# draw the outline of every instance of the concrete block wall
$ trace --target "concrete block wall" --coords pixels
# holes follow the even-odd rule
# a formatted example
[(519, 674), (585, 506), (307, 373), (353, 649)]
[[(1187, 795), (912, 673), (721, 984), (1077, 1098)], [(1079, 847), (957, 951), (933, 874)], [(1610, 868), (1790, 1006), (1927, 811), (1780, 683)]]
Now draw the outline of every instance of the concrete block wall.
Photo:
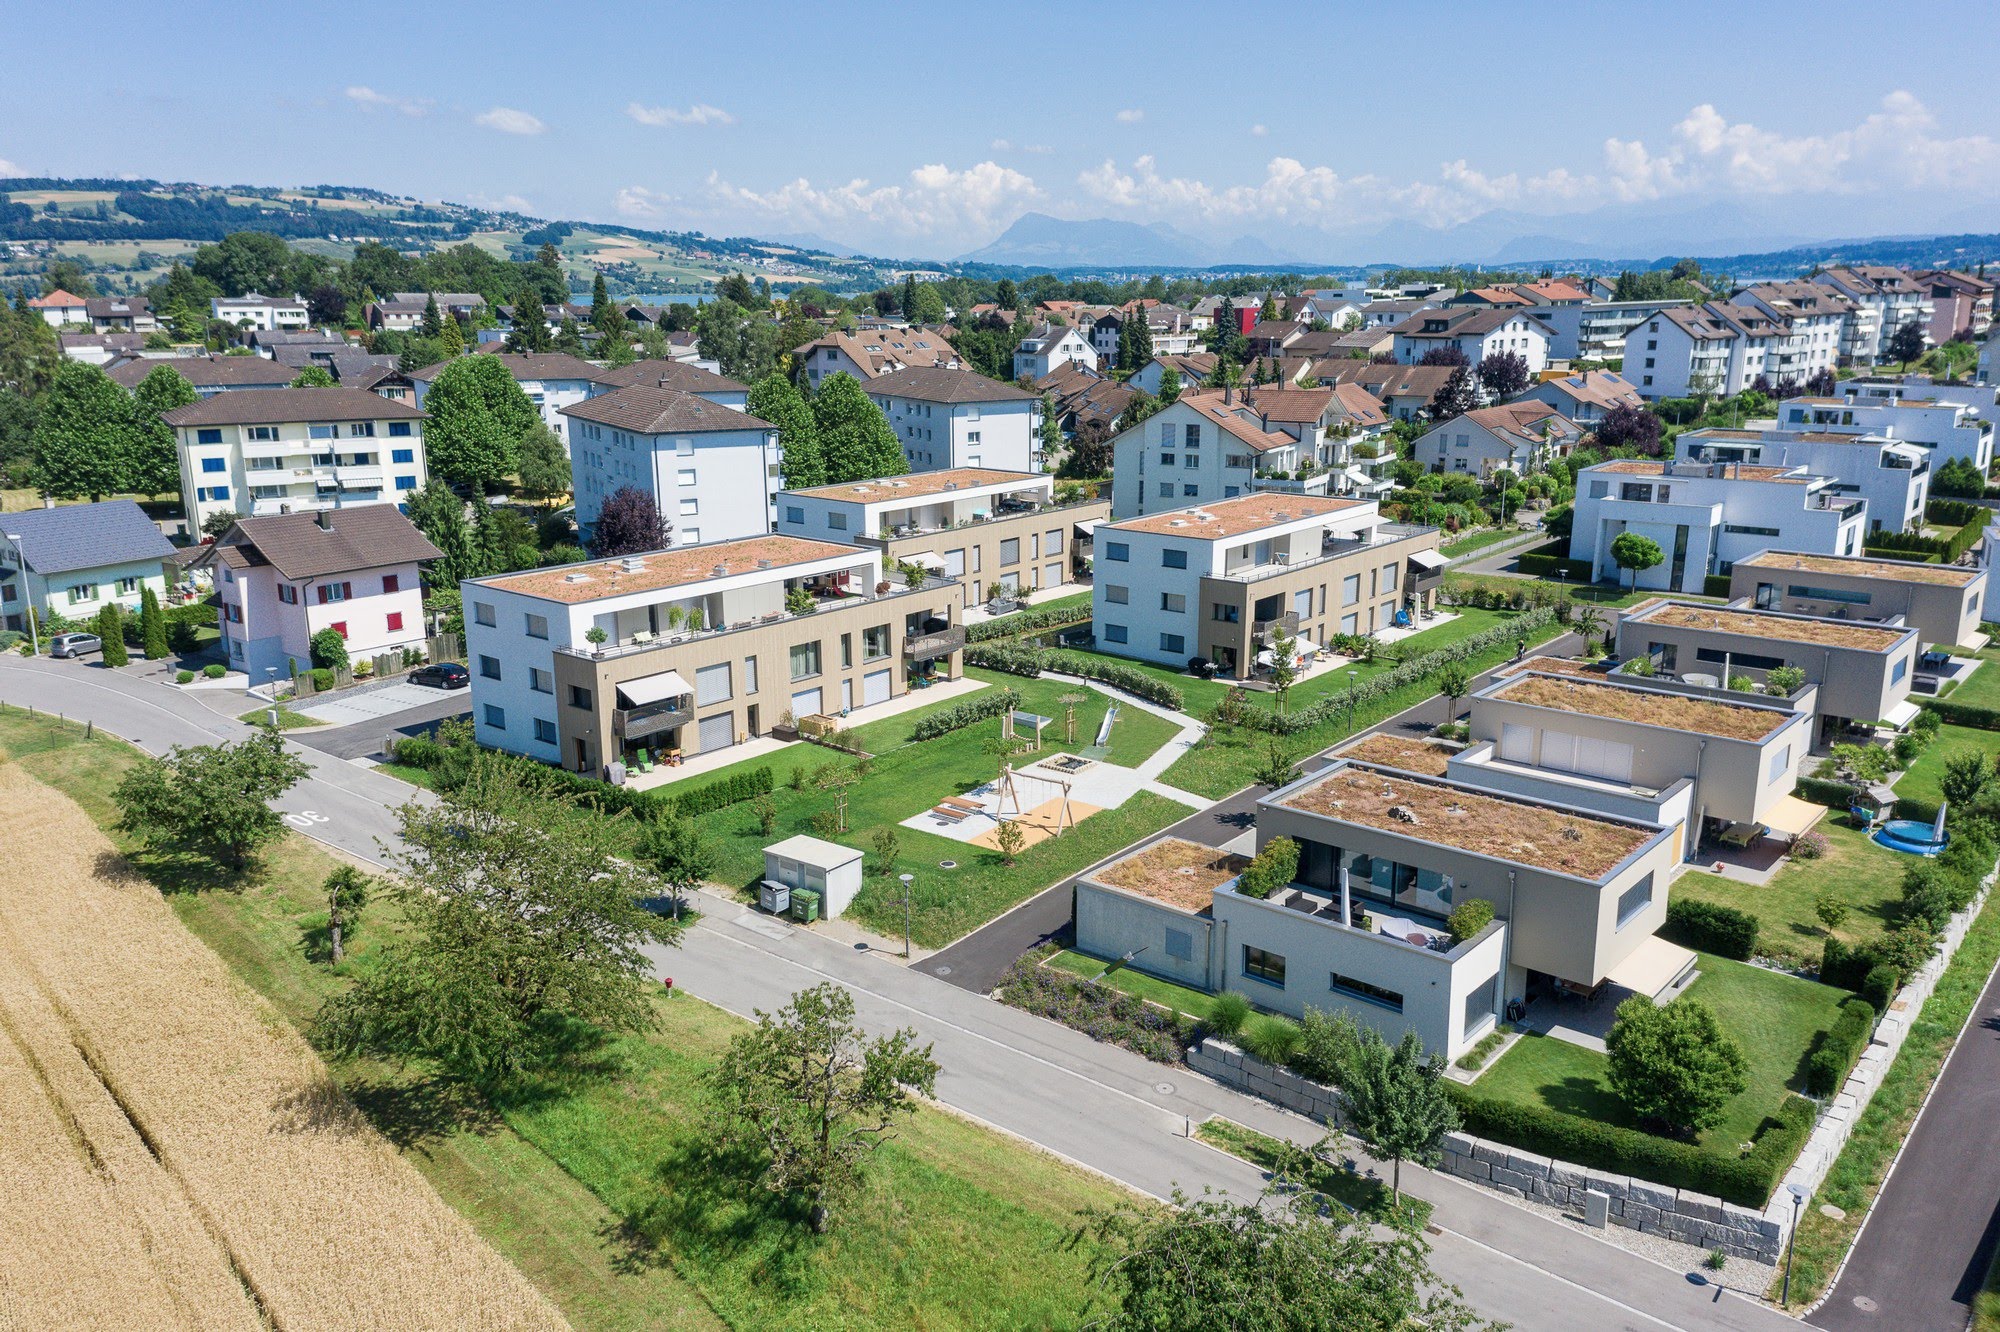
[(1191, 1068), (1220, 1082), (1261, 1097), (1308, 1118), (1337, 1128), (1343, 1121), (1338, 1091), (1308, 1080), (1284, 1068), (1272, 1066), (1222, 1039), (1211, 1037), (1187, 1051), (1186, 1061)]

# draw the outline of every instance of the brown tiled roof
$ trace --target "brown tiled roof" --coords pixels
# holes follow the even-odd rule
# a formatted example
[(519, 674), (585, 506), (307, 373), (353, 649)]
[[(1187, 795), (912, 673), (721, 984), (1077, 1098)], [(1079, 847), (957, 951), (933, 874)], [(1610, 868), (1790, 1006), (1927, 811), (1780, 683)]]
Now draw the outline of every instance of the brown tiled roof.
[(560, 409), (562, 415), (640, 434), (692, 433), (718, 431), (774, 429), (768, 423), (745, 412), (717, 404), (691, 393), (639, 384), (599, 395)]
[(993, 469), (956, 468), (944, 470), (780, 492), (823, 499), (873, 503), (913, 500), (957, 490), (1042, 479), (1039, 474)]
[(1466, 419), (1499, 436), (1528, 443), (1540, 443), (1547, 434), (1575, 439), (1580, 433), (1577, 427), (1556, 408), (1537, 401), (1527, 401), (1476, 409), (1465, 414)]
[(969, 370), (942, 366), (912, 366), (879, 376), (867, 386), (869, 392), (891, 395), (916, 400), (949, 404), (1033, 400), (1036, 395)]
[[(1515, 308), (1458, 307), (1422, 310), (1393, 328), (1397, 337), (1434, 338), (1453, 338), (1486, 334), (1500, 328), (1513, 318), (1525, 318), (1539, 326), (1533, 315), (1524, 310)], [(1432, 330), (1426, 326), (1441, 321), (1444, 327)]]
[(668, 388), (690, 393), (747, 391), (747, 385), (687, 363), (668, 359), (656, 358), (638, 361), (626, 366), (606, 369), (591, 368), (591, 377), (603, 386), (626, 387), (639, 385)]
[(921, 365), (949, 365), (958, 363), (958, 354), (946, 338), (920, 330), (871, 328), (851, 333), (835, 331), (794, 349), (794, 355), (802, 357), (818, 347), (836, 347), (872, 377), (904, 366)]
[(1185, 395), (1178, 401), (1220, 427), (1226, 433), (1260, 453), (1276, 448), (1294, 446), (1299, 442), (1285, 433), (1263, 430), (1237, 413), (1252, 410), (1240, 399), (1233, 403), (1225, 402), (1225, 392), (1221, 390), (1205, 390)]
[[(635, 556), (548, 568), (478, 580), (480, 585), (569, 604), (580, 604), (611, 597), (701, 583), (715, 577), (736, 575), (815, 561), (835, 556), (865, 557), (866, 552), (851, 546), (790, 536), (768, 535), (643, 553)], [(627, 572), (625, 559), (636, 559), (643, 567)]]
[(360, 389), (327, 387), (323, 388), (289, 388), (223, 393), (164, 413), (162, 419), (174, 426), (227, 425), (335, 421), (422, 419), (427, 415), (408, 403), (390, 400)]
[(1308, 389), (1281, 388), (1265, 386), (1245, 389), (1244, 401), (1264, 420), (1296, 424), (1311, 424), (1320, 420), (1333, 400), (1333, 390), (1324, 388)]
[(1454, 367), (1438, 366), (1376, 364), (1357, 360), (1338, 360), (1321, 363), (1315, 367), (1314, 374), (1322, 383), (1358, 384), (1379, 399), (1409, 396), (1433, 398), (1449, 379)]
[(126, 361), (107, 367), (106, 374), (115, 382), (128, 389), (136, 388), (154, 369), (164, 366), (175, 370), (197, 388), (212, 387), (286, 386), (297, 376), (297, 370), (259, 356), (215, 356), (140, 358)]
[(1637, 405), (1641, 400), (1636, 388), (1620, 375), (1612, 372), (1593, 370), (1544, 381), (1539, 387), (1549, 387), (1579, 403), (1590, 404), (1605, 410), (1622, 405)]
[[(581, 359), (564, 353), (534, 353), (476, 352), (503, 364), (516, 381), (562, 379), (600, 380), (606, 372)], [(427, 382), (435, 378), (452, 361), (445, 361), (410, 372), (410, 379)]]
[(1364, 501), (1269, 492), (1253, 494), (1125, 520), (1101, 529), (1182, 536), (1200, 540), (1215, 540), (1238, 536), (1296, 520), (1332, 515), (1363, 506)]
[(377, 504), (333, 510), (241, 518), (218, 543), (218, 555), (228, 552), (247, 558), (249, 564), (269, 563), (285, 578), (294, 580), (440, 558), (441, 552), (392, 504)]
[(1332, 391), (1348, 419), (1363, 425), (1376, 425), (1388, 423), (1389, 417), (1384, 403), (1363, 387), (1352, 383), (1341, 383), (1333, 386)]

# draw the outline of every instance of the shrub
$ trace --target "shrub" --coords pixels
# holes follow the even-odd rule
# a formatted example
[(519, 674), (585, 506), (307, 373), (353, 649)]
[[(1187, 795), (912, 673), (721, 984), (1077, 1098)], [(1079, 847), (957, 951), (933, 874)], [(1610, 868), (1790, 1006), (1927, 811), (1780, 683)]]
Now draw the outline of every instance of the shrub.
[(681, 790), (661, 799), (661, 803), (681, 817), (696, 817), (770, 793), (774, 788), (773, 772), (767, 765), (734, 774), (728, 778), (690, 789)]
[(311, 669), (308, 673), (316, 691), (324, 692), (333, 688), (335, 681), (335, 673), (332, 669), (321, 667)]
[(400, 765), (427, 770), (434, 768), (442, 760), (444, 749), (436, 741), (426, 736), (412, 736), (399, 739), (394, 746), (395, 761)]
[(1885, 964), (1873, 967), (1866, 975), (1859, 990), (1860, 996), (1879, 1014), (1887, 1013), (1894, 996), (1901, 984), (1901, 977), (1893, 967)]
[(1920, 711), (1910, 724), (1911, 730), (1925, 737), (1927, 741), (1935, 738), (1942, 724), (1942, 720), (1939, 714), (1932, 710), (1926, 709)]
[(1455, 943), (1462, 943), (1476, 936), (1492, 922), (1495, 914), (1493, 904), (1484, 898), (1472, 897), (1459, 903), (1452, 911), (1448, 919), (1448, 925)]
[(1706, 596), (1726, 599), (1730, 593), (1731, 578), (1727, 575), (1717, 574), (1709, 574), (1704, 577), (1703, 591)]
[(1758, 918), (1740, 910), (1687, 898), (1674, 898), (1669, 901), (1666, 922), (1661, 934), (1688, 947), (1746, 962), (1753, 954), (1759, 929)]
[(1765, 688), (1767, 693), (1777, 696), (1788, 696), (1795, 692), (1806, 683), (1805, 672), (1800, 668), (1792, 666), (1778, 666), (1766, 672)]
[(1817, 860), (1823, 858), (1830, 849), (1830, 843), (1825, 834), (1813, 829), (1794, 838), (1791, 848), (1791, 853), (1800, 860)]
[(210, 663), (203, 668), (203, 675), (210, 679), (221, 679), (227, 672), (227, 668), (220, 663)]
[(1480, 1071), (1505, 1039), (1511, 1029), (1503, 1025), (1498, 1026), (1484, 1037), (1472, 1048), (1455, 1061), (1457, 1067), (1472, 1072)]
[(1338, 1086), (1358, 1043), (1358, 1029), (1354, 1019), (1343, 1014), (1329, 1014), (1314, 1007), (1306, 1007), (1299, 1025), (1299, 1041), (1289, 1060), (1292, 1069), (1310, 1080), (1329, 1086)]
[(1674, 1135), (1689, 1138), (1721, 1121), (1727, 1102), (1747, 1086), (1748, 1060), (1740, 1045), (1723, 1030), (1709, 1006), (1684, 995), (1663, 1006), (1644, 995), (1636, 995), (1620, 1004), (1606, 1042), (1609, 1084), (1630, 1111), (1646, 1123), (1658, 1122)]
[(1069, 627), (1092, 620), (1092, 609), (1088, 604), (1068, 607), (1045, 607), (1028, 609), (989, 619), (967, 627), (966, 641), (973, 643), (1004, 639)]
[(1252, 1013), (1252, 1006), (1244, 996), (1232, 991), (1226, 991), (1215, 996), (1210, 1004), (1205, 1026), (1210, 1033), (1223, 1038), (1231, 1038), (1238, 1034)]
[(176, 672), (176, 683), (184, 685), (190, 683), (195, 677), (195, 673), (191, 670), (183, 669)]
[(912, 729), (911, 740), (915, 742), (931, 740), (1018, 707), (1022, 696), (1015, 689), (987, 690), (964, 702), (941, 709), (920, 719)]
[(1961, 703), (1948, 699), (1925, 698), (1917, 701), (1924, 714), (1936, 715), (1942, 723), (1988, 730), (2000, 730), (2000, 710)]
[(1235, 888), (1241, 895), (1267, 900), (1272, 893), (1288, 887), (1296, 876), (1299, 854), (1298, 844), (1288, 837), (1278, 836), (1266, 845), (1240, 874)]
[(1909, 731), (1897, 736), (1890, 747), (1897, 768), (1907, 769), (1923, 750), (1925, 746), (1925, 738), (1914, 731)]
[(1843, 1002), (1832, 1025), (1819, 1036), (1807, 1060), (1806, 1089), (1812, 1095), (1823, 1097), (1832, 1095), (1844, 1082), (1868, 1043), (1874, 1029), (1876, 1010), (1867, 1000), (1856, 997)]
[(328, 628), (314, 633), (309, 641), (310, 658), (314, 668), (341, 669), (350, 665), (346, 641), (342, 635), (334, 629)]
[(1016, 962), (999, 987), (998, 996), (1003, 1002), (1067, 1025), (1095, 1039), (1121, 1046), (1156, 1062), (1176, 1063), (1184, 1056), (1185, 1048), (1179, 1024), (1173, 1014), (1121, 992), (1065, 972), (1041, 966), (1037, 957), (1029, 956)]
[(1803, 777), (1798, 780), (1793, 793), (1801, 799), (1836, 809), (1845, 810), (1851, 807), (1856, 791), (1851, 785), (1835, 780)]
[(1249, 1020), (1241, 1031), (1240, 1043), (1246, 1051), (1267, 1063), (1277, 1066), (1284, 1066), (1300, 1046), (1301, 1034), (1298, 1025), (1286, 1018), (1271, 1014), (1259, 1014)]

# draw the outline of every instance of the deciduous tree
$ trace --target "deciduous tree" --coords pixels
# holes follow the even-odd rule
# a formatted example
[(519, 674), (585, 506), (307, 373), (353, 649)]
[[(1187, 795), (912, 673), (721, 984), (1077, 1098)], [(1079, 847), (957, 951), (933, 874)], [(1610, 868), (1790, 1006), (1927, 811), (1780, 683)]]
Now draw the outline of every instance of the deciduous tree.
[(513, 470), (516, 452), (525, 434), (543, 423), (536, 408), (499, 358), (481, 355), (458, 358), (438, 372), (424, 401), (430, 417), (424, 432), (431, 476), (478, 487), (499, 481)]
[(57, 368), (52, 382), (37, 402), (35, 442), (38, 472), (45, 492), (58, 499), (98, 499), (126, 488), (133, 447), (133, 400), (97, 366), (65, 359)]
[[(1444, 423), (1476, 408), (1478, 401), (1477, 391), (1472, 373), (1463, 362), (1461, 353), (1461, 360), (1452, 370), (1446, 381), (1436, 392), (1426, 408), (1432, 422)], [(1446, 348), (1439, 351), (1454, 351), (1457, 349)]]
[(1606, 1041), (1611, 1087), (1633, 1114), (1675, 1136), (1689, 1138), (1721, 1121), (1726, 1103), (1746, 1087), (1747, 1060), (1740, 1046), (1722, 1027), (1709, 1007), (1684, 995), (1661, 1007), (1642, 994), (1621, 1003)]
[(1594, 432), (1597, 445), (1605, 451), (1629, 449), (1648, 457), (1658, 456), (1661, 452), (1662, 422), (1658, 415), (1646, 407), (1626, 404), (1613, 407), (1603, 414)]
[(193, 853), (240, 870), (257, 849), (282, 835), (285, 825), (269, 804), (310, 773), (306, 764), (288, 751), (277, 734), (265, 732), (234, 745), (174, 747), (164, 759), (143, 758), (125, 776), (113, 796), (120, 813), (119, 829), (155, 850)]
[(593, 553), (600, 559), (663, 549), (670, 544), (672, 525), (663, 518), (650, 491), (627, 486), (619, 489), (606, 499), (598, 515), (591, 541)]
[(1907, 370), (1909, 363), (1923, 357), (1927, 340), (1924, 330), (1919, 322), (1913, 319), (1902, 323), (1892, 335), (1887, 348), (1890, 357), (1900, 362), (1903, 369)]
[(748, 413), (777, 428), (782, 455), (782, 478), (787, 489), (800, 489), (827, 484), (829, 479), (813, 411), (792, 381), (781, 373), (774, 371), (752, 385), (747, 401)]
[(828, 484), (905, 474), (909, 467), (890, 424), (854, 378), (841, 372), (821, 380), (811, 403), (817, 434), (826, 462)]
[(1656, 567), (1664, 561), (1664, 554), (1657, 542), (1637, 532), (1627, 531), (1618, 535), (1611, 544), (1610, 552), (1615, 563), (1631, 573), (1631, 585), (1635, 590), (1637, 573)]
[(479, 576), (483, 573), (473, 531), (465, 516), (465, 502), (441, 479), (434, 476), (425, 486), (410, 496), (407, 512), (410, 521), (441, 553), (441, 557), (430, 564), (426, 577), (433, 586), (455, 589), (462, 579)]
[(561, 440), (545, 423), (539, 422), (524, 434), (517, 449), (516, 472), (522, 490), (528, 497), (545, 502), (570, 490), (572, 479), (570, 460)]
[(1478, 365), (1477, 374), (1481, 388), (1496, 402), (1503, 402), (1513, 398), (1527, 389), (1530, 377), (1529, 367), (1525, 358), (1514, 352), (1499, 352), (1484, 357)]
[(289, 388), (330, 388), (336, 386), (335, 381), (327, 369), (316, 365), (302, 368), (290, 383)]
[(1347, 1104), (1348, 1126), (1380, 1155), (1392, 1161), (1392, 1194), (1400, 1198), (1400, 1167), (1405, 1158), (1421, 1165), (1436, 1164), (1443, 1135), (1458, 1128), (1459, 1118), (1442, 1085), (1443, 1059), (1427, 1054), (1415, 1032), (1405, 1031), (1400, 1042), (1391, 1048), (1373, 1028), (1360, 1028), (1339, 1082)]
[(343, 961), (345, 936), (349, 930), (357, 926), (360, 914), (376, 889), (376, 880), (352, 865), (340, 865), (328, 874), (322, 884), (322, 893), (327, 904), (330, 964), (337, 966)]
[(177, 493), (180, 487), (180, 465), (173, 429), (161, 418), (165, 412), (195, 403), (199, 398), (190, 382), (169, 364), (158, 365), (134, 389), (132, 404), (131, 454), (125, 463), (125, 487), (137, 494), (150, 495)]

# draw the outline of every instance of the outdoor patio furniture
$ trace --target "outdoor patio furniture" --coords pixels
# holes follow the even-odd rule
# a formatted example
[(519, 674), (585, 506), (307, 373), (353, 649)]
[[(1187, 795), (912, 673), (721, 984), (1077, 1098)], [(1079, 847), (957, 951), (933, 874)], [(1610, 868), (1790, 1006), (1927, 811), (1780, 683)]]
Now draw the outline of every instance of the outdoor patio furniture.
[(932, 808), (931, 813), (954, 824), (961, 822), (970, 815), (968, 811), (958, 809), (948, 805), (941, 804)]

